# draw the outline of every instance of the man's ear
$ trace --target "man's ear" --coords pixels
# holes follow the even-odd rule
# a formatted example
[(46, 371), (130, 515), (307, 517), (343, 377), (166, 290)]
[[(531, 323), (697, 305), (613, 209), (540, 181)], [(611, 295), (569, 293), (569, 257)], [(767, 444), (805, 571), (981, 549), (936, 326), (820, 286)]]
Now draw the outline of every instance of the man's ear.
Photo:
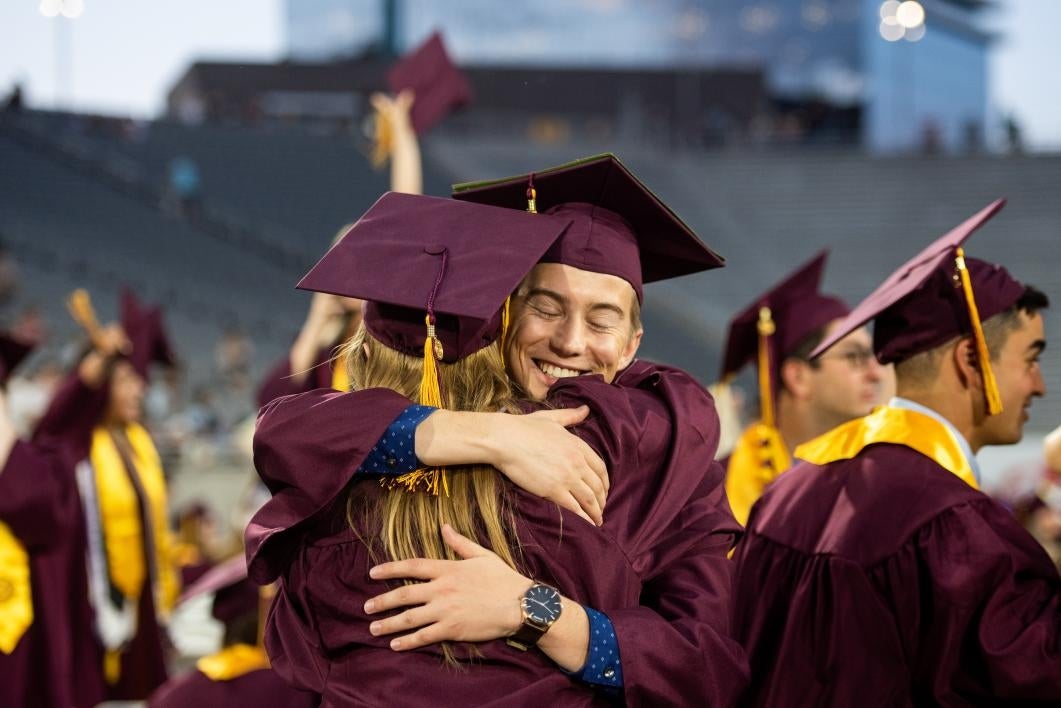
[(959, 340), (951, 352), (951, 358), (962, 384), (967, 387), (982, 387), (981, 375), (978, 364), (978, 356), (972, 338), (966, 337)]
[(643, 328), (640, 328), (632, 334), (621, 355), (618, 368), (621, 370), (630, 365), (635, 357), (644, 333)]
[(797, 399), (807, 398), (811, 387), (810, 375), (811, 367), (809, 363), (793, 358), (788, 358), (782, 362), (780, 369), (780, 380), (778, 388), (787, 390)]

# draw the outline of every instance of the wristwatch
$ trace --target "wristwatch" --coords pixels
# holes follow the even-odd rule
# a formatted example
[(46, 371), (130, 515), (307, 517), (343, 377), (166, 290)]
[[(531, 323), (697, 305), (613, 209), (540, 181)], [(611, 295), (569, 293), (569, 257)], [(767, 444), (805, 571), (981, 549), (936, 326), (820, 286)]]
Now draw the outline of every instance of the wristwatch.
[(558, 619), (562, 609), (561, 596), (557, 589), (543, 583), (535, 582), (522, 596), (520, 603), (523, 618), (520, 628), (506, 640), (509, 646), (524, 651), (535, 646), (540, 639)]

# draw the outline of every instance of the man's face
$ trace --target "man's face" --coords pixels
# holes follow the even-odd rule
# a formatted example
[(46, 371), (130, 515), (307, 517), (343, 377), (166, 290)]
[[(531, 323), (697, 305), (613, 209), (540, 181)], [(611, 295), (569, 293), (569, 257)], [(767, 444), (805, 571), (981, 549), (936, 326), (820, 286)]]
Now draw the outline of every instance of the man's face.
[(1019, 312), (1020, 326), (1010, 332), (997, 357), (991, 364), (998, 386), (1003, 408), (1000, 414), (988, 417), (983, 423), (980, 437), (983, 445), (1013, 444), (1020, 441), (1033, 398), (1045, 395), (1045, 386), (1039, 362), (1040, 356), (1045, 347), (1044, 327), (1041, 315)]
[(113, 423), (127, 424), (137, 422), (141, 419), (145, 382), (128, 361), (120, 360), (115, 363), (110, 380), (110, 388), (106, 418)]
[[(861, 328), (841, 339), (818, 359), (818, 366), (811, 370), (810, 400), (819, 417), (835, 425), (868, 414), (873, 407), (882, 403), (882, 384), (884, 377), (883, 367), (877, 362), (873, 353), (871, 337), (865, 328)], [(837, 322), (833, 322), (827, 328), (826, 335), (836, 326)]]
[(507, 338), (505, 355), (511, 377), (532, 400), (543, 400), (550, 386), (560, 378), (584, 374), (600, 374), (609, 382), (633, 360), (641, 339), (642, 330), (632, 331), (631, 314), (637, 297), (629, 283), (619, 277), (586, 271), (560, 264), (538, 264), (524, 280), (513, 300), (512, 325)]

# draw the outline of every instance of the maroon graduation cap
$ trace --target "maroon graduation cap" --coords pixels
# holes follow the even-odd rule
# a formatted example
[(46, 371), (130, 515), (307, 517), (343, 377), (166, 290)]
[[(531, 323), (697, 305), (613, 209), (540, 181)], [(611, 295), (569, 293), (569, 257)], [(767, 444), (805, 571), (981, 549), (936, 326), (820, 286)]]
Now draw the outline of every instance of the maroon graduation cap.
[(424, 317), (433, 319), (434, 338), (441, 344), (440, 361), (453, 362), (482, 348), (500, 337), (502, 310), (506, 300), (546, 250), (570, 226), (570, 219), (537, 216), (505, 209), (433, 197), (389, 192), (383, 195), (299, 282), (298, 288), (367, 300), (363, 319), (368, 330), (385, 345), (409, 355), (422, 355), (428, 335)]
[(724, 266), (724, 259), (705, 245), (694, 232), (613, 154), (601, 154), (533, 173), (492, 181), (458, 184), (453, 187), (453, 197), (459, 200), (559, 216), (570, 219), (574, 225), (543, 255), (542, 262), (560, 263), (584, 270), (618, 276), (631, 284), (639, 300), (643, 303), (643, 284)]
[(1005, 199), (998, 199), (932, 243), (893, 273), (855, 308), (811, 354), (816, 357), (853, 330), (874, 320), (874, 351), (880, 363), (898, 362), (941, 345), (957, 337), (973, 336), (977, 343), (979, 364), (983, 375), (989, 413), (994, 414), (1002, 410), (982, 328), (983, 321), (1008, 309), (1018, 301), (1025, 288), (1001, 266), (964, 256), (963, 242), (1004, 207)]
[(415, 97), (410, 116), (413, 128), (420, 136), (456, 109), (470, 102), (472, 95), (471, 87), (465, 75), (451, 62), (440, 33), (435, 32), (418, 48), (403, 58), (388, 71), (387, 78), (390, 91), (396, 95), (406, 89), (412, 90)]
[(176, 360), (163, 324), (160, 307), (146, 308), (129, 289), (123, 289), (120, 301), (120, 318), (123, 329), (133, 348), (127, 356), (130, 363), (139, 374), (147, 379), (151, 363), (159, 363), (169, 366), (175, 366)]
[(804, 339), (830, 322), (845, 317), (850, 310), (840, 299), (818, 292), (829, 253), (825, 249), (758, 297), (744, 310), (731, 320), (722, 366), (721, 379), (725, 382), (751, 361), (757, 362), (763, 421), (773, 426), (773, 406), (780, 383), (780, 367), (783, 361), (792, 354)]

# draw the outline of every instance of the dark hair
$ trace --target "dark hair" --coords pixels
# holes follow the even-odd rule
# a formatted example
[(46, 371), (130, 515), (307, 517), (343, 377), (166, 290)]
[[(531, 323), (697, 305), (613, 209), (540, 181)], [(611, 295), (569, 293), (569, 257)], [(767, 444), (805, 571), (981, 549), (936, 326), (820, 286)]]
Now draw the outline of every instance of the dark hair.
[(1026, 285), (1023, 293), (1011, 307), (989, 318), (983, 322), (983, 330), (991, 359), (997, 359), (1010, 333), (1021, 325), (1020, 314), (1033, 315), (1049, 307), (1049, 299), (1047, 295), (1033, 286)]
[(778, 364), (778, 389), (787, 389), (781, 370), (785, 361), (792, 359), (805, 363), (813, 369), (818, 369), (821, 364), (817, 359), (811, 359), (810, 354), (824, 339), (827, 332), (828, 322), (813, 331), (800, 340), (790, 353), (784, 356)]

